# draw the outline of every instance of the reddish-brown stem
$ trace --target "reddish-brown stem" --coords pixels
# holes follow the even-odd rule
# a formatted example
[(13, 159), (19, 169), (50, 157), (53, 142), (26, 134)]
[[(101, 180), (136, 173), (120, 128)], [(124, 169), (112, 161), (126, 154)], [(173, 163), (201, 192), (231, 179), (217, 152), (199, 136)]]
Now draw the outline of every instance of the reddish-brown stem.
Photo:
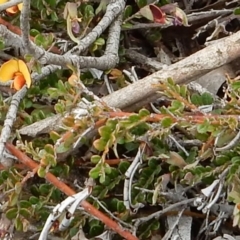
[[(122, 228), (119, 224), (108, 217), (101, 212), (89, 203), (86, 201), (81, 201), (81, 206), (89, 213), (99, 219), (104, 223), (110, 228), (116, 232), (124, 238), (128, 240), (137, 240), (139, 239), (135, 236), (134, 236), (128, 231)], [(15, 147), (15, 146), (10, 143), (6, 143), (6, 148), (24, 164), (31, 169), (36, 169), (39, 165), (26, 155)], [(76, 193), (75, 192), (75, 191), (55, 177), (54, 175), (48, 172), (45, 178), (56, 187), (67, 195), (70, 196)]]
[[(157, 122), (162, 120), (167, 117), (171, 118), (174, 122), (181, 121), (187, 121), (191, 123), (200, 123), (198, 124), (204, 123), (204, 122), (207, 118), (210, 122), (211, 120), (211, 124), (217, 124), (221, 123), (219, 121), (223, 119), (228, 119), (233, 118), (239, 121), (239, 115), (219, 115), (215, 114), (197, 115), (196, 114), (188, 115), (186, 114), (182, 116), (175, 116), (177, 117), (172, 116), (169, 114), (153, 114), (153, 113), (149, 115), (151, 116), (146, 117), (146, 121), (153, 122)], [(135, 113), (123, 112), (109, 112), (104, 114), (111, 118), (119, 118), (128, 117), (134, 114)]]

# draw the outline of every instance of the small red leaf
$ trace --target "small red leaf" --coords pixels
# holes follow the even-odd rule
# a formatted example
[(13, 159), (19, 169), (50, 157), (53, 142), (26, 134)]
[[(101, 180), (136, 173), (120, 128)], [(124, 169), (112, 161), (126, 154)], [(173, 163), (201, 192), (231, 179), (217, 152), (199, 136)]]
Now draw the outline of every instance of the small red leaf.
[(165, 20), (166, 16), (164, 12), (160, 9), (161, 8), (157, 6), (152, 4), (149, 4), (149, 7), (153, 15), (154, 21), (154, 22), (159, 23), (165, 23)]

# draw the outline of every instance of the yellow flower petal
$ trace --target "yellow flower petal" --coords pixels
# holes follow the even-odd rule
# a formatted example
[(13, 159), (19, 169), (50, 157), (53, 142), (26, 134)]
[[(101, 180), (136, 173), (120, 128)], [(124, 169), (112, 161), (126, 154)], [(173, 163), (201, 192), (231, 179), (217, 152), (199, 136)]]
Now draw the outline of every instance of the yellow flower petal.
[(32, 82), (30, 73), (28, 68), (24, 61), (20, 60), (18, 60), (18, 64), (19, 72), (21, 72), (24, 77), (26, 84), (28, 88), (30, 87)]
[(0, 0), (0, 4), (2, 4), (8, 2), (8, 0)]
[(6, 12), (11, 14), (15, 14), (19, 11), (18, 6), (13, 6), (11, 7), (6, 9)]
[(76, 83), (79, 79), (76, 74), (72, 74), (68, 79), (69, 84), (73, 86), (76, 86)]
[(18, 61), (14, 59), (12, 59), (2, 64), (0, 68), (0, 81), (5, 82), (10, 81), (8, 80), (13, 80), (14, 76), (15, 73), (19, 71), (18, 65)]
[(23, 6), (23, 3), (19, 3), (21, 4), (18, 4), (18, 8), (20, 12), (21, 11)]

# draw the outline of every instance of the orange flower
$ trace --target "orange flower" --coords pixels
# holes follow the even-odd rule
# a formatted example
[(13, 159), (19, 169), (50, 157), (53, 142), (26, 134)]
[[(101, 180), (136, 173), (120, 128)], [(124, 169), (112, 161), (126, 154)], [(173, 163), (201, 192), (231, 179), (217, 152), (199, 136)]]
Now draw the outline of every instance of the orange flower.
[(11, 87), (17, 90), (19, 90), (26, 84), (28, 88), (31, 86), (31, 82), (32, 82), (30, 73), (28, 68), (26, 64), (21, 60), (16, 59), (12, 59), (2, 64), (2, 66), (0, 68), (0, 81), (5, 82), (12, 80), (13, 80), (13, 85), (12, 83)]
[[(21, 3), (15, 6), (9, 7), (11, 8), (6, 9), (6, 12), (11, 14), (15, 14), (23, 9), (22, 8), (23, 3)], [(7, 2), (10, 0), (0, 0), (0, 4), (2, 4)]]
[(6, 12), (11, 14), (15, 14), (20, 11), (22, 10), (23, 3), (20, 3), (20, 4), (13, 6), (7, 9), (6, 8)]

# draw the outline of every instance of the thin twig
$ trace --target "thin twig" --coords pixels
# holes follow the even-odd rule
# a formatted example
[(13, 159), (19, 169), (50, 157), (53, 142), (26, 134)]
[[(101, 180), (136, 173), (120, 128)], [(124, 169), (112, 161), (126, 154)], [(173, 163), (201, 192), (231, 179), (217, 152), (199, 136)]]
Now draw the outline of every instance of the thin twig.
[(178, 202), (167, 207), (162, 210), (159, 211), (149, 215), (146, 217), (139, 218), (134, 220), (135, 222), (134, 226), (137, 228), (138, 228), (138, 227), (141, 223), (146, 222), (152, 219), (159, 219), (161, 216), (162, 215), (168, 212), (169, 211), (173, 210), (173, 209), (186, 204), (190, 204), (194, 202), (195, 198), (190, 198), (192, 199), (187, 199), (180, 202)]

